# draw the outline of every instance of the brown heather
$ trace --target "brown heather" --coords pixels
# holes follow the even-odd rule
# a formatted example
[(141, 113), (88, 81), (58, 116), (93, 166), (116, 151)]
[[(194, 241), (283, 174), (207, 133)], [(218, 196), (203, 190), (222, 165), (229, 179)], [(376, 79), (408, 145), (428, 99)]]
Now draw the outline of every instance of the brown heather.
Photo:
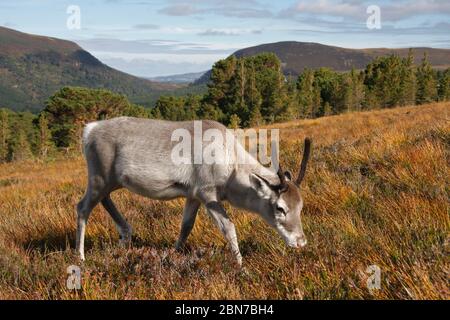
[[(73, 249), (75, 230), (75, 206), (85, 190), (86, 171), (83, 159), (62, 160), (48, 163), (25, 162), (0, 165), (0, 299), (253, 299), (449, 299), (448, 277), (449, 269), (449, 162), (450, 134), (448, 118), (450, 102), (351, 114), (272, 125), (281, 129), (282, 147), (281, 159), (285, 167), (295, 172), (299, 164), (303, 138), (307, 135), (313, 138), (313, 154), (303, 187), (305, 202), (303, 222), (309, 245), (298, 251), (286, 247), (279, 236), (254, 215), (228, 208), (236, 225), (245, 268), (242, 272), (235, 271), (221, 235), (202, 209), (193, 232), (188, 241), (191, 249), (185, 254), (176, 253), (172, 248), (178, 235), (183, 201), (179, 200), (164, 203), (143, 198), (122, 190), (112, 196), (134, 228), (133, 247), (128, 250), (117, 247), (118, 236), (111, 219), (101, 207), (97, 207), (91, 216), (87, 230), (87, 260), (82, 266), (82, 290), (75, 292), (66, 289), (67, 266), (79, 263)], [(371, 293), (367, 290), (365, 269), (372, 264), (381, 267), (381, 289)]]

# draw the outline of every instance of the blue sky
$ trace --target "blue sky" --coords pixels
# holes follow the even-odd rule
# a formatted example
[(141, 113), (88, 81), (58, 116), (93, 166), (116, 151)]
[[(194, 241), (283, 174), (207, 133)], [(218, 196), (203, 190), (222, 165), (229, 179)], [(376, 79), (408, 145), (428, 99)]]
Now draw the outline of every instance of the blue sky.
[[(443, 48), (450, 48), (450, 0), (408, 0), (392, 1), (320, 0), (316, 1), (286, 0), (136, 0), (0, 0), (0, 25), (25, 32), (73, 40), (107, 64), (118, 69), (135, 75), (149, 77), (207, 70), (216, 61), (241, 48), (264, 43), (289, 40), (321, 43), (352, 48), (427, 46)], [(381, 29), (368, 29), (366, 23), (369, 14), (365, 12), (371, 4), (380, 7)], [(69, 16), (67, 9), (71, 4), (80, 7), (81, 29), (68, 29), (66, 23)]]

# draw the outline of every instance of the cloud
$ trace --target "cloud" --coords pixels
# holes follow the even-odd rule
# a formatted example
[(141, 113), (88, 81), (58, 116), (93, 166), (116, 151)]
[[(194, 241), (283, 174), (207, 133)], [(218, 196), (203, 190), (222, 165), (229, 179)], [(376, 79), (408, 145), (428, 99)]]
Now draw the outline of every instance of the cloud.
[(197, 0), (195, 1), (172, 1), (173, 3), (159, 10), (158, 12), (170, 16), (182, 16), (203, 15), (207, 14), (220, 15), (228, 17), (247, 18), (266, 18), (274, 16), (272, 12), (255, 0), (244, 1), (246, 2), (232, 0), (226, 1), (222, 1), (212, 0), (208, 1), (202, 0)]
[(201, 36), (236, 36), (241, 34), (233, 30), (228, 30), (212, 29), (208, 29), (206, 30), (201, 32), (197, 34)]
[(174, 5), (168, 6), (158, 11), (161, 13), (171, 16), (189, 16), (194, 14), (201, 13), (201, 10), (196, 9), (193, 5), (187, 4), (178, 4)]
[[(278, 17), (283, 18), (294, 18), (299, 16), (312, 15), (318, 15), (339, 18), (349, 18), (355, 20), (367, 19), (367, 15), (366, 11), (369, 5), (375, 4), (370, 1), (338, 0), (329, 0), (307, 1), (303, 0), (279, 12)], [(410, 18), (417, 16), (433, 14), (450, 14), (450, 2), (447, 0), (405, 0), (382, 4), (378, 4), (381, 10), (381, 17), (383, 21), (394, 22)]]
[(74, 41), (83, 48), (91, 53), (103, 62), (112, 67), (137, 76), (150, 77), (168, 75), (189, 72), (196, 72), (209, 69), (216, 61), (224, 58), (242, 47), (242, 45), (230, 43), (216, 42), (217, 43), (180, 41), (168, 39), (124, 40), (109, 38), (95, 38)]
[(299, 13), (322, 14), (337, 16), (357, 16), (365, 14), (366, 8), (363, 4), (352, 2), (338, 1), (320, 0), (312, 2), (308, 1), (301, 1), (295, 5), (292, 9), (294, 9), (293, 12)]
[(263, 30), (259, 29), (208, 29), (197, 33), (197, 35), (204, 36), (237, 36), (245, 34), (261, 34)]
[(447, 0), (419, 0), (417, 1), (410, 0), (406, 1), (398, 1), (391, 5), (381, 6), (382, 14), (382, 19), (390, 21), (395, 21), (422, 15), (436, 14), (443, 15), (450, 15), (450, 2)]
[(15, 24), (11, 22), (7, 21), (3, 23), (3, 26), (9, 28), (16, 28), (19, 27)]
[(146, 30), (154, 30), (159, 29), (159, 26), (154, 24), (138, 24), (134, 26), (133, 25), (133, 29)]
[(197, 72), (201, 70), (208, 70), (217, 60), (225, 58), (228, 55), (220, 54), (189, 54), (185, 53), (181, 54), (169, 54), (165, 53), (147, 54), (132, 54), (125, 52), (114, 52), (116, 53), (95, 51), (91, 53), (103, 62), (112, 67), (137, 76), (148, 77), (164, 76), (183, 73)]
[(216, 43), (186, 42), (162, 39), (140, 40), (124, 40), (104, 38), (93, 38), (95, 39), (79, 40), (75, 40), (75, 42), (85, 49), (89, 51), (120, 53), (126, 52), (132, 54), (169, 54), (173, 53), (202, 54), (206, 53), (211, 54), (228, 54), (240, 48), (242, 46), (236, 44)]

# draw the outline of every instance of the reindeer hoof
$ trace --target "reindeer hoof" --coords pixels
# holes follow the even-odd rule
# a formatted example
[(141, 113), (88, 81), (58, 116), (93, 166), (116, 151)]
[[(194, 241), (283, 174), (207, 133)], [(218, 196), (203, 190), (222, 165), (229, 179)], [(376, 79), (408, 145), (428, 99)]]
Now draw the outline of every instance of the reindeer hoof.
[(126, 229), (126, 230), (121, 231), (119, 237), (119, 243), (120, 247), (126, 248), (130, 246), (131, 244), (132, 231), (130, 226), (129, 225)]

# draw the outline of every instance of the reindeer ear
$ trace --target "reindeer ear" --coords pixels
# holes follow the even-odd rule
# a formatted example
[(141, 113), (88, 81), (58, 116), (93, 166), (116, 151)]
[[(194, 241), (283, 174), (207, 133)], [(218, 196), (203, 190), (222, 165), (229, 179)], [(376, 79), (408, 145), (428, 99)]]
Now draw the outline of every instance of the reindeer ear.
[(272, 196), (273, 192), (273, 191), (269, 182), (261, 176), (251, 173), (249, 177), (252, 187), (257, 193), (261, 198), (268, 199)]
[(292, 180), (292, 176), (290, 171), (285, 171), (284, 174), (286, 178), (286, 179), (291, 180)]

